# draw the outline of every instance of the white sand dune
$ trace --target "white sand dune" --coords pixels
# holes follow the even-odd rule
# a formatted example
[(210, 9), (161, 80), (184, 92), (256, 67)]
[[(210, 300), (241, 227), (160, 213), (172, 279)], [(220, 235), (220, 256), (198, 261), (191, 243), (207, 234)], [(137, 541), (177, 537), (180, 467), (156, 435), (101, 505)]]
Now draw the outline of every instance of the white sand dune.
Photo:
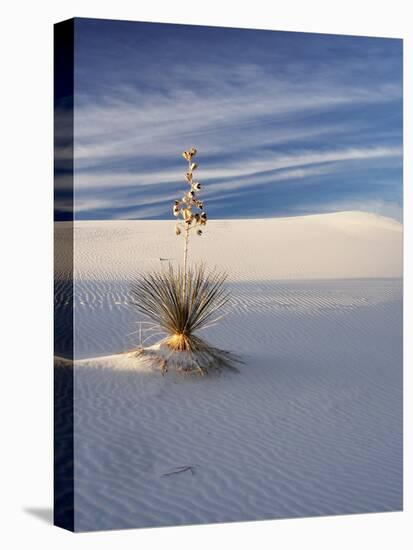
[[(273, 219), (209, 221), (204, 236), (196, 237), (196, 246), (191, 247), (191, 256), (194, 261), (207, 259), (208, 264), (228, 271), (229, 278), (234, 281), (261, 280), (381, 277), (400, 277), (402, 273), (402, 226), (394, 220), (363, 212), (343, 212), (331, 214)], [(138, 272), (158, 267), (170, 261), (181, 261), (182, 251), (182, 240), (175, 237), (173, 221), (89, 221), (75, 223), (75, 270), (78, 278), (103, 280), (130, 279)], [(57, 225), (57, 237), (62, 244), (71, 226), (63, 223)], [(57, 263), (60, 267), (65, 265), (64, 258), (59, 257)]]
[[(190, 256), (227, 269), (232, 297), (231, 313), (203, 335), (217, 346), (240, 353), (244, 360), (237, 373), (204, 376), (185, 376), (170, 372), (165, 378), (127, 351), (138, 343), (137, 323), (141, 318), (130, 304), (130, 280), (139, 273), (180, 259), (180, 244), (169, 221), (77, 222), (75, 250), (75, 467), (76, 531), (399, 510), (402, 506), (402, 232), (398, 223), (365, 213), (342, 213), (299, 218), (209, 222), (205, 236), (196, 240)], [(62, 311), (70, 296), (63, 265), (56, 300)], [(67, 225), (57, 224), (58, 239), (67, 237)], [(65, 355), (64, 329), (58, 354)]]

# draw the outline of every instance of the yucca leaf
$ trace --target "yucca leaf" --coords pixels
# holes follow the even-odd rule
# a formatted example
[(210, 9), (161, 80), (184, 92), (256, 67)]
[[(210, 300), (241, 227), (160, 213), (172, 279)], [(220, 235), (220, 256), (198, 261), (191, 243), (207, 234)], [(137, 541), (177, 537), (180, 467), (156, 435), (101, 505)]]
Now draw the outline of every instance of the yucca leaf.
[(229, 294), (225, 287), (226, 275), (214, 271), (207, 273), (203, 264), (191, 269), (185, 274), (180, 267), (174, 269), (171, 265), (165, 270), (146, 274), (132, 285), (133, 304), (147, 317), (156, 323), (170, 335), (183, 333), (190, 335), (195, 331), (203, 328), (206, 324), (214, 321), (214, 317), (222, 313), (222, 310), (229, 300)]

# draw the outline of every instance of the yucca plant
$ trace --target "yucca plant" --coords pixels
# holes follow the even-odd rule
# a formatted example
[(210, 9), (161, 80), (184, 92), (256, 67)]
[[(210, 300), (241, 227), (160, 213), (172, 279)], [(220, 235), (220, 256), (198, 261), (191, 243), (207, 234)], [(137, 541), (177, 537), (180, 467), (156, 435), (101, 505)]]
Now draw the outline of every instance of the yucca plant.
[(156, 348), (142, 348), (137, 351), (139, 356), (158, 361), (164, 374), (172, 363), (181, 370), (191, 371), (196, 370), (203, 373), (215, 368), (232, 368), (239, 359), (229, 352), (213, 347), (195, 333), (216, 323), (224, 314), (230, 298), (229, 293), (225, 286), (226, 274), (207, 270), (204, 263), (188, 268), (188, 253), (190, 233), (194, 229), (199, 236), (203, 234), (199, 226), (205, 226), (207, 219), (203, 203), (199, 200), (197, 193), (201, 187), (199, 183), (193, 181), (193, 172), (198, 166), (192, 161), (197, 149), (192, 148), (182, 154), (188, 162), (188, 170), (185, 176), (190, 188), (181, 200), (175, 200), (173, 207), (173, 214), (180, 219), (175, 228), (175, 233), (184, 237), (183, 265), (175, 269), (171, 264), (167, 269), (146, 274), (132, 286), (133, 303), (152, 323), (152, 329), (165, 336)]

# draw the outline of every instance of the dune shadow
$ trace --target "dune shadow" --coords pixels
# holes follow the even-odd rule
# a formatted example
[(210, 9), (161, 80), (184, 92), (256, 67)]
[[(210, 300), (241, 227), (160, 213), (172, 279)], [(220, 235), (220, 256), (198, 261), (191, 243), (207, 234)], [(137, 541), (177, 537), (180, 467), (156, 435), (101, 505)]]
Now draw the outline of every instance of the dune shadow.
[(53, 524), (53, 510), (51, 507), (49, 508), (34, 507), (31, 507), (27, 508), (23, 508), (24, 512), (37, 518), (51, 525)]

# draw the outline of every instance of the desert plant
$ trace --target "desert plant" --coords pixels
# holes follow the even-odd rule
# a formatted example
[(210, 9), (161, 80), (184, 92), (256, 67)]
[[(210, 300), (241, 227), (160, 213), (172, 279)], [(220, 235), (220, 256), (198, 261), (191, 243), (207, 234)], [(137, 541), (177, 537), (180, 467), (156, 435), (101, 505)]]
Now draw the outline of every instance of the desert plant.
[(166, 351), (164, 358), (167, 362), (175, 353), (175, 363), (185, 370), (196, 369), (203, 373), (215, 368), (228, 367), (233, 367), (233, 363), (236, 359), (230, 353), (217, 349), (195, 334), (195, 332), (209, 327), (216, 323), (223, 314), (223, 309), (229, 299), (229, 294), (224, 285), (226, 275), (214, 271), (207, 273), (204, 265), (198, 265), (184, 272), (182, 267), (175, 269), (170, 265), (167, 270), (146, 274), (132, 286), (133, 302), (140, 312), (153, 321), (155, 325), (165, 336), (160, 343), (162, 348)]
[(211, 369), (224, 367), (235, 368), (233, 364), (240, 360), (231, 353), (213, 347), (194, 333), (216, 323), (223, 315), (224, 309), (229, 300), (229, 294), (225, 286), (226, 274), (207, 270), (204, 264), (199, 264), (188, 269), (188, 252), (190, 232), (195, 229), (198, 235), (203, 235), (200, 226), (206, 226), (207, 218), (203, 203), (197, 196), (201, 185), (193, 180), (193, 172), (198, 166), (192, 161), (197, 149), (192, 148), (182, 154), (189, 164), (185, 178), (190, 187), (181, 200), (174, 201), (173, 214), (179, 219), (175, 228), (175, 234), (184, 236), (183, 267), (174, 268), (171, 264), (167, 269), (146, 274), (132, 286), (133, 304), (153, 323), (152, 328), (165, 336), (159, 344), (160, 353), (152, 348), (139, 350), (139, 355), (151, 359), (158, 359), (162, 367), (163, 375), (168, 369), (168, 364), (173, 363), (184, 370), (197, 370), (204, 374)]
[(185, 278), (182, 268), (175, 269), (170, 265), (168, 269), (164, 271), (149, 273), (136, 283), (132, 285), (132, 293), (136, 299), (134, 303), (139, 310), (158, 325), (165, 333), (171, 335), (167, 338), (171, 348), (181, 351), (191, 350), (190, 335), (196, 331), (211, 325), (212, 322), (216, 322), (216, 315), (227, 302), (230, 296), (223, 285), (227, 275), (214, 272), (207, 274), (203, 264), (187, 271), (187, 287), (184, 293), (183, 288)]

